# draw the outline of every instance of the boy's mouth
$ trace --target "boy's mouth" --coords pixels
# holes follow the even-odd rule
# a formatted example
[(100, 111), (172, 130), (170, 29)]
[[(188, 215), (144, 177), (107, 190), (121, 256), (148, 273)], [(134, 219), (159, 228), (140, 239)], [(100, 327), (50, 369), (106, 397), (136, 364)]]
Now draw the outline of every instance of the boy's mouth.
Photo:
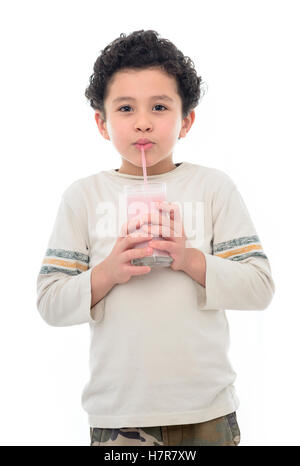
[(140, 149), (143, 148), (144, 150), (152, 147), (154, 143), (148, 139), (140, 139), (133, 144)]
[(146, 144), (142, 144), (136, 143), (134, 144), (140, 151), (142, 147), (145, 150), (150, 148), (155, 144), (151, 142), (150, 142)]
[(146, 138), (141, 138), (134, 143), (136, 144), (140, 144), (144, 145), (145, 144), (152, 143), (154, 142)]

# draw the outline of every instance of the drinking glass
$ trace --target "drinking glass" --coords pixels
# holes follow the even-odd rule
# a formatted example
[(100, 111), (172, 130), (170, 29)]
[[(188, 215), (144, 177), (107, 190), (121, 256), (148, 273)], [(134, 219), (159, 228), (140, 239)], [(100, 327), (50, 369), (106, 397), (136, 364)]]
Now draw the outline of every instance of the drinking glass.
[[(128, 185), (124, 186), (125, 198), (126, 198), (127, 220), (128, 221), (137, 216), (152, 213), (151, 215), (157, 215), (159, 219), (159, 212), (154, 203), (158, 201), (166, 201), (166, 182), (154, 182), (152, 183), (148, 183)], [(151, 256), (147, 256), (142, 258), (136, 258), (131, 260), (131, 265), (144, 265), (152, 267), (169, 267), (173, 260), (167, 251), (153, 248), (153, 252)], [(142, 242), (135, 245), (134, 248), (142, 248), (147, 247), (149, 240), (148, 241)], [(153, 236), (153, 241), (157, 240), (162, 241), (166, 240), (161, 236)]]

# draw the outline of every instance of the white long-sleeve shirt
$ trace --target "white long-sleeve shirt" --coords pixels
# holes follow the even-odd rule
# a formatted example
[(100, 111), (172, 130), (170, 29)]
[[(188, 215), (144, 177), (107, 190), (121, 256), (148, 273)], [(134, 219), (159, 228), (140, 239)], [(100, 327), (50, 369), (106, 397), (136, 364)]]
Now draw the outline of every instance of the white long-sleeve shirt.
[(270, 265), (242, 197), (230, 177), (221, 170), (184, 162), (168, 173), (148, 177), (149, 182), (165, 181), (167, 185), (167, 201), (180, 205), (187, 241), (186, 246), (199, 249), (204, 253), (206, 261), (206, 287), (202, 286), (183, 271), (176, 271), (168, 267), (152, 269), (147, 275), (132, 276), (127, 283), (117, 284), (91, 309), (91, 269), (109, 255), (115, 243), (124, 219), (123, 185), (143, 183), (143, 177), (124, 174), (112, 169), (77, 180), (68, 187), (63, 194), (53, 229), (37, 280), (37, 308), (45, 321), (52, 326), (65, 326), (88, 323), (90, 327), (90, 377), (83, 390), (82, 405), (88, 415), (89, 426), (94, 427), (111, 428), (173, 425), (203, 422), (235, 411), (240, 406), (234, 387), (236, 376), (228, 358), (229, 341), (228, 324), (225, 309), (246, 310), (263, 310), (270, 304), (275, 290)]

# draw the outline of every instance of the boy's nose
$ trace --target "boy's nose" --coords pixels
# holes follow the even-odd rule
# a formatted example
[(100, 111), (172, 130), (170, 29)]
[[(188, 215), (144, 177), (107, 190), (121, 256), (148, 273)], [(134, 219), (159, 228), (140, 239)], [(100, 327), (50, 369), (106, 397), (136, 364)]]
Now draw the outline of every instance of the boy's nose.
[(144, 132), (146, 131), (150, 131), (152, 128), (152, 126), (148, 125), (137, 124), (135, 127), (136, 129)]
[(135, 127), (137, 130), (144, 131), (149, 131), (152, 129), (152, 125), (147, 116), (142, 116), (142, 115), (139, 117), (137, 117)]

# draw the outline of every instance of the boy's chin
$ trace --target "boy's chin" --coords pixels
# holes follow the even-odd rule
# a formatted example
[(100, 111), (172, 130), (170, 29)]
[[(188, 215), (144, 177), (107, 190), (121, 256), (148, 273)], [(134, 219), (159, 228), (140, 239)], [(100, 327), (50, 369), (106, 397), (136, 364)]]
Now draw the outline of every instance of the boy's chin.
[[(124, 162), (138, 168), (143, 168), (142, 160), (131, 160), (125, 159)], [(158, 161), (152, 160), (146, 157), (146, 167), (154, 166), (155, 165), (161, 161)]]

